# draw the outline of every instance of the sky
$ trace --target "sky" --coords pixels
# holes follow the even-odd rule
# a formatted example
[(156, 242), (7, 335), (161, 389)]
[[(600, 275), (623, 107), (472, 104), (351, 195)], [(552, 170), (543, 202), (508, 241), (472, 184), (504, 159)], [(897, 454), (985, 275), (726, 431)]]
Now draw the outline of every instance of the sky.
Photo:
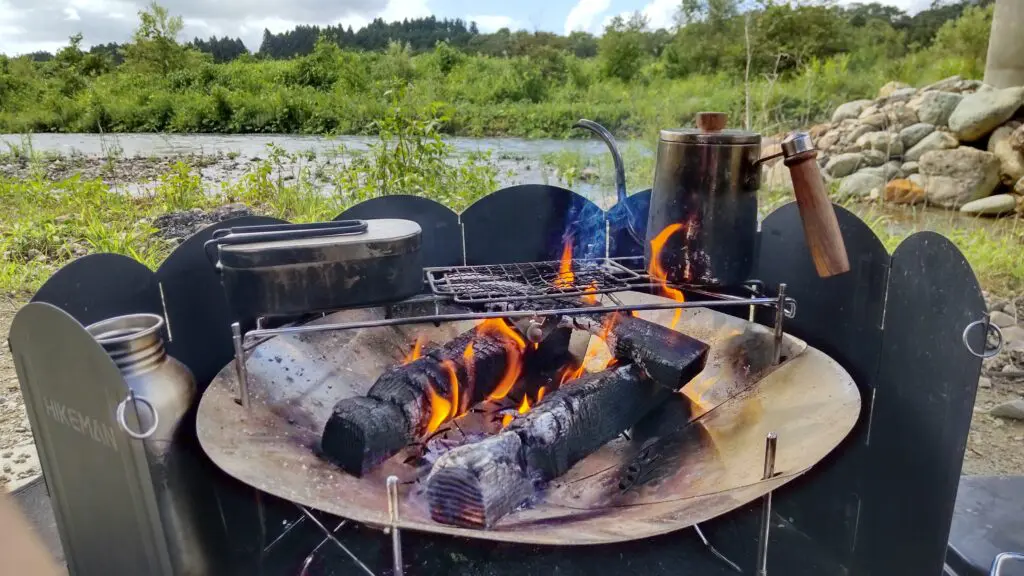
[[(390, 21), (434, 15), (440, 18), (459, 18), (476, 22), (482, 32), (491, 32), (504, 27), (565, 33), (577, 30), (599, 33), (606, 22), (614, 16), (639, 10), (645, 14), (653, 28), (671, 26), (678, 0), (386, 0), (161, 0), (161, 4), (184, 19), (183, 38), (221, 36), (240, 37), (251, 51), (258, 50), (264, 28), (279, 33), (301, 24), (346, 24), (356, 29), (377, 17)], [(137, 23), (137, 12), (148, 4), (148, 0), (0, 0), (0, 53), (12, 55), (42, 50), (54, 51), (67, 44), (68, 36), (81, 32), (84, 46), (128, 40)], [(914, 13), (930, 4), (930, 0), (877, 0)], [(855, 0), (840, 0), (845, 4)]]

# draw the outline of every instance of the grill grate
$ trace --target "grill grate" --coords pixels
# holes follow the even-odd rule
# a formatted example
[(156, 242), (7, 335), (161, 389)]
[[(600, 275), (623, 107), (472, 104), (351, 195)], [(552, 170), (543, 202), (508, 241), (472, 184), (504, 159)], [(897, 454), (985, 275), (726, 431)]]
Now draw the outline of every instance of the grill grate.
[(621, 291), (650, 284), (648, 276), (634, 271), (611, 259), (573, 259), (571, 263), (571, 273), (561, 273), (561, 261), (551, 261), (508, 264), (429, 268), (425, 270), (428, 283), (435, 295), (450, 297), (457, 303), (472, 304), (565, 297)]

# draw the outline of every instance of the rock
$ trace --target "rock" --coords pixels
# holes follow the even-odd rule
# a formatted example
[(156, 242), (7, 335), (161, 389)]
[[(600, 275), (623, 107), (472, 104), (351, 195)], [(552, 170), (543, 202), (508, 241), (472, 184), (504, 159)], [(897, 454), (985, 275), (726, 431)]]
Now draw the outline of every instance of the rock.
[(1024, 125), (1021, 125), (1014, 131), (1010, 138), (1010, 145), (1016, 150), (1020, 152), (1024, 153)]
[(1013, 325), (1002, 329), (1004, 342), (1006, 342), (1007, 346), (1017, 342), (1024, 343), (1024, 328), (1017, 325)]
[(881, 189), (885, 184), (884, 180), (880, 175), (872, 173), (857, 172), (843, 179), (839, 187), (838, 194), (842, 197), (849, 197), (866, 198), (870, 196), (872, 192)]
[(921, 88), (921, 92), (936, 91), (947, 91), (956, 87), (958, 83), (962, 81), (962, 77), (957, 74)]
[(1017, 325), (1014, 316), (999, 310), (990, 313), (990, 322), (1000, 328), (1006, 328)]
[(821, 138), (816, 141), (817, 146), (822, 150), (826, 150), (830, 149), (840, 142), (841, 134), (837, 131), (831, 131), (822, 136)]
[(984, 377), (979, 378), (978, 387), (982, 389), (991, 389), (992, 385), (991, 379)]
[(870, 149), (879, 150), (885, 153), (890, 157), (899, 155), (903, 153), (903, 147), (898, 135), (893, 133), (877, 131), (865, 134), (858, 139), (855, 143), (865, 149)]
[(908, 175), (917, 174), (919, 170), (919, 166), (918, 162), (906, 162), (901, 165), (901, 170), (903, 173)]
[(1024, 420), (1024, 399), (1017, 399), (1002, 404), (992, 409), (989, 414), (996, 417), (1017, 420)]
[(917, 95), (918, 91), (916, 88), (910, 87), (894, 90), (887, 98), (887, 102), (891, 103), (896, 102), (905, 102)]
[(925, 178), (925, 189), (929, 202), (944, 207), (958, 207), (991, 194), (999, 182), (999, 161), (993, 154), (964, 146), (950, 150), (935, 150), (925, 153), (919, 161), (919, 171)]
[(962, 95), (949, 92), (924, 92), (919, 98), (907, 105), (912, 109), (916, 110), (919, 121), (937, 126), (946, 126), (950, 116), (963, 98)]
[(919, 119), (915, 111), (902, 104), (899, 104), (886, 113), (887, 125), (898, 131), (904, 128), (918, 123)]
[(884, 192), (884, 198), (886, 202), (898, 204), (916, 204), (925, 201), (925, 192), (923, 188), (912, 181), (908, 179), (896, 179), (886, 184)]
[(1024, 178), (1020, 178), (1022, 179), (1018, 180), (1014, 187), (1014, 192), (1018, 194), (1024, 195)]
[(855, 100), (857, 101), (848, 102), (839, 106), (832, 115), (831, 122), (838, 123), (846, 119), (854, 119), (858, 118), (865, 108), (871, 105), (874, 102), (871, 100)]
[(833, 156), (825, 167), (825, 170), (832, 176), (838, 178), (844, 177), (853, 173), (864, 164), (864, 157), (858, 153), (846, 153)]
[(982, 138), (1012, 117), (1024, 101), (1024, 87), (1016, 87), (1000, 90), (996, 90), (988, 92), (980, 92), (964, 97), (950, 116), (949, 121), (950, 130), (962, 141), (974, 141)]
[(869, 105), (863, 109), (861, 113), (858, 118), (861, 119), (871, 116), (880, 112), (880, 108), (875, 105)]
[(597, 181), (600, 177), (600, 173), (597, 168), (588, 166), (581, 170), (579, 175), (579, 179), (584, 182), (592, 182)]
[(917, 144), (904, 154), (904, 160), (907, 161), (919, 162), (922, 156), (926, 153), (932, 151), (958, 148), (959, 142), (952, 136), (946, 132), (936, 131), (927, 135)]
[(872, 126), (864, 124), (859, 124), (847, 134), (843, 141), (846, 142), (856, 142), (861, 136), (873, 132), (877, 129)]
[(910, 88), (912, 87), (908, 84), (896, 81), (890, 81), (881, 87), (878, 94), (878, 98), (887, 98), (900, 90)]
[(925, 177), (918, 173), (908, 175), (907, 179), (916, 185), (923, 189), (925, 184)]
[(999, 159), (1001, 179), (1005, 184), (1013, 184), (1024, 176), (1024, 154), (1012, 146), (1011, 139), (1016, 129), (1020, 127), (1019, 123), (1011, 122), (996, 129), (989, 138), (987, 150), (992, 153)]
[(816, 142), (819, 138), (831, 130), (831, 125), (828, 123), (824, 123), (820, 124), (817, 124), (808, 129), (807, 131), (812, 140)]
[(880, 113), (876, 113), (865, 117), (859, 118), (863, 125), (869, 126), (877, 130), (881, 130), (889, 125), (889, 120), (886, 114)]
[(783, 161), (779, 160), (767, 168), (762, 178), (762, 186), (766, 189), (793, 192), (793, 185), (790, 170), (785, 166)]
[(883, 165), (872, 167), (865, 167), (858, 171), (860, 173), (869, 174), (877, 176), (884, 179), (886, 182), (895, 178), (903, 178), (904, 174), (900, 170), (901, 165), (899, 161), (891, 161)]
[(883, 151), (868, 149), (860, 153), (863, 159), (862, 166), (872, 167), (879, 166), (885, 163), (887, 159), (886, 155)]
[(935, 126), (929, 123), (919, 122), (902, 129), (898, 134), (905, 150), (908, 150), (921, 141), (922, 139), (935, 130)]
[(1017, 201), (1013, 195), (1009, 194), (998, 194), (969, 202), (960, 207), (960, 213), (975, 215), (1000, 215), (1012, 212), (1016, 209)]

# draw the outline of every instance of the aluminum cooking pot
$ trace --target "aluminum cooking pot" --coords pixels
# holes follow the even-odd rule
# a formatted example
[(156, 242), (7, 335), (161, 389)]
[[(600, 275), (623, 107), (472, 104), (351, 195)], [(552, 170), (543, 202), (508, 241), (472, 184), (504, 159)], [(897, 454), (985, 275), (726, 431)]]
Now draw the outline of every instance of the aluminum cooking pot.
[(423, 286), (420, 225), (412, 221), (399, 219), (372, 219), (303, 224), (291, 224), (239, 227), (220, 230), (205, 245), (207, 256), (219, 272), (228, 300), (238, 318), (298, 314), (396, 302), (418, 294)]

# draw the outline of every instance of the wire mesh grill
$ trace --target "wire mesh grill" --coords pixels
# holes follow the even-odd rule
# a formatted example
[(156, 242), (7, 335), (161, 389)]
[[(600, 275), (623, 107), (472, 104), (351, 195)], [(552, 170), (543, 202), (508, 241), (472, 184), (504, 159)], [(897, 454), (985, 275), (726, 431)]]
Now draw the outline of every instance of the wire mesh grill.
[(427, 281), (435, 295), (451, 297), (455, 302), (471, 304), (577, 296), (621, 291), (650, 283), (649, 278), (610, 259), (573, 259), (567, 270), (560, 261), (550, 261), (509, 264), (426, 268)]

